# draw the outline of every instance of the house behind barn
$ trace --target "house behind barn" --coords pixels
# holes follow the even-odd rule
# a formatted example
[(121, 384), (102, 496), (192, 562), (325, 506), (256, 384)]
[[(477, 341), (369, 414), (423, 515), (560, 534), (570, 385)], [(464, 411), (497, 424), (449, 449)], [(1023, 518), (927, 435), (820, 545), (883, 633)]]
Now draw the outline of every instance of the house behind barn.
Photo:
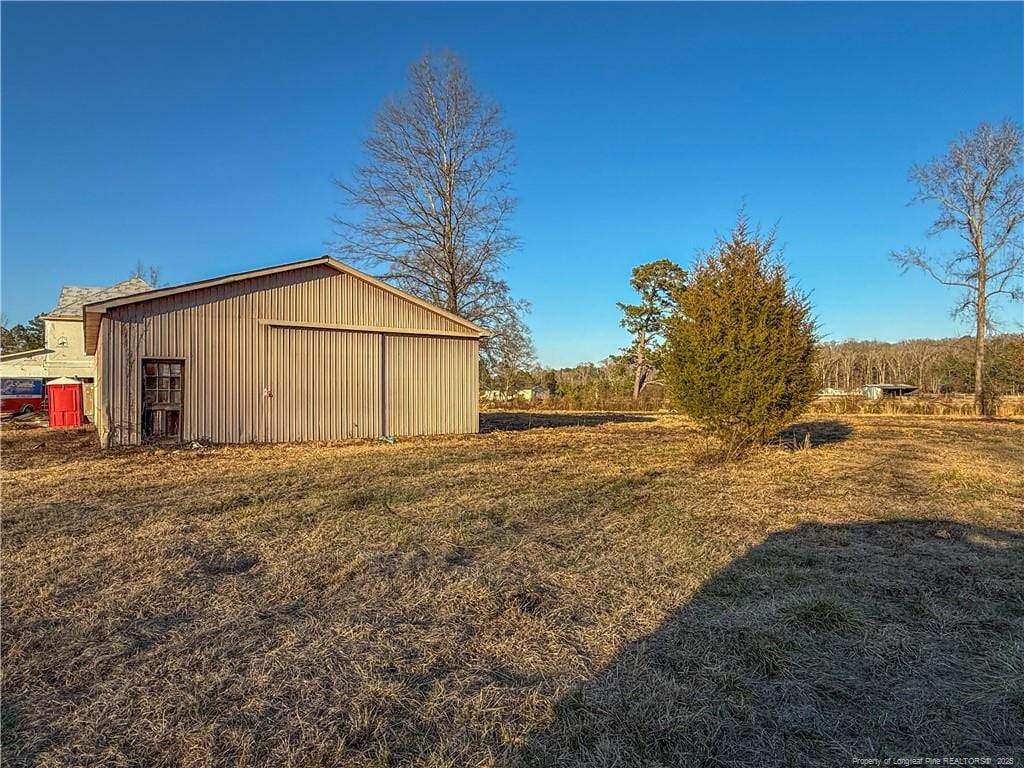
[(486, 330), (326, 256), (314, 259), (88, 304), (83, 309), (85, 350), (97, 358), (97, 426), (102, 445), (136, 444), (149, 440), (204, 440), (221, 443), (294, 441), (478, 432), (478, 345)]
[(56, 307), (41, 317), (44, 323), (44, 348), (3, 355), (0, 359), (0, 375), (7, 377), (41, 378), (47, 381), (64, 377), (73, 377), (83, 384), (84, 412), (90, 419), (94, 419), (94, 399), (95, 359), (84, 350), (83, 307), (86, 303), (124, 297), (153, 289), (146, 281), (136, 276), (108, 287), (63, 286)]

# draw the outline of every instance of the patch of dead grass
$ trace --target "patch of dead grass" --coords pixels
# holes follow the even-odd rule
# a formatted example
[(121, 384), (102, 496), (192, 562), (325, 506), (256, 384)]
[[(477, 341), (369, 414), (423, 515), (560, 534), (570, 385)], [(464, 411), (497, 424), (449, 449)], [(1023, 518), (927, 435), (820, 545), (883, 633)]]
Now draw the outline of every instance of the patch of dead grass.
[(590, 418), (550, 415), (541, 425), (508, 418), (483, 435), (367, 443), (98, 451), (89, 432), (12, 431), (3, 433), (3, 758), (9, 765), (603, 765), (839, 762), (870, 753), (1021, 753), (1024, 617), (1024, 430), (1019, 423), (855, 415), (816, 423), (733, 466), (696, 465), (699, 441), (686, 422), (675, 417)]

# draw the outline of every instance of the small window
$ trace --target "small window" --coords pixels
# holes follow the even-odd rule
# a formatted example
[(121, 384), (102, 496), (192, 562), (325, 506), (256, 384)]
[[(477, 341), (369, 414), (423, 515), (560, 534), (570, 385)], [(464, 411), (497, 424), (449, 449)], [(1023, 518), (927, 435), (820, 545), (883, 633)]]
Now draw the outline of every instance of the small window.
[(183, 395), (183, 382), (184, 364), (179, 361), (143, 361), (143, 393), (142, 430), (144, 439), (150, 441), (181, 438)]

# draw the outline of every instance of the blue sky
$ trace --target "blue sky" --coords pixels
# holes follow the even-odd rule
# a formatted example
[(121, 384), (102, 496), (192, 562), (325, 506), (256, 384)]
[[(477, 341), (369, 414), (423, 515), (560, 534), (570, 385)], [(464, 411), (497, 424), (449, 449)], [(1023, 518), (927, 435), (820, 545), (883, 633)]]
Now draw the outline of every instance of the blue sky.
[[(108, 284), (126, 277), (138, 260), (160, 266), (163, 281), (177, 283), (321, 254), (341, 199), (330, 181), (360, 162), (360, 142), (384, 97), (403, 88), (406, 66), (426, 50), (453, 49), (464, 58), (478, 87), (505, 105), (507, 125), (518, 135), (514, 185), (521, 201), (512, 224), (523, 245), (509, 260), (507, 275), (515, 293), (534, 304), (530, 319), (541, 363), (558, 366), (602, 358), (625, 343), (615, 302), (630, 299), (628, 276), (633, 265), (665, 256), (686, 265), (732, 223), (740, 205), (765, 225), (777, 223), (791, 273), (811, 297), (828, 337), (897, 338), (951, 335), (966, 329), (949, 318), (952, 295), (920, 275), (901, 276), (886, 254), (904, 245), (921, 244), (933, 211), (909, 206), (908, 167), (943, 151), (951, 137), (981, 121), (1024, 117), (1024, 4), (391, 4), (2, 4), (2, 310), (15, 323), (52, 307), (62, 284)], [(1020, 305), (1002, 308), (1003, 321), (1019, 324), (1024, 318)]]

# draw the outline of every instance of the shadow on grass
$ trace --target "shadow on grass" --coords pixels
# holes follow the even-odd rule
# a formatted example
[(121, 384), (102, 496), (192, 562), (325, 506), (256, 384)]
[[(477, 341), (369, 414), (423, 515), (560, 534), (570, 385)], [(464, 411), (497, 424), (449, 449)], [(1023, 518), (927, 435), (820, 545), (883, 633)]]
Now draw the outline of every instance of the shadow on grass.
[(787, 448), (798, 449), (806, 446), (817, 447), (839, 443), (848, 439), (853, 433), (852, 427), (843, 421), (826, 419), (801, 422), (792, 425), (783, 430), (777, 437), (778, 441)]
[(592, 426), (610, 423), (652, 422), (656, 420), (654, 416), (613, 412), (601, 413), (552, 413), (531, 411), (517, 412), (495, 412), (480, 413), (480, 432), (507, 431), (520, 431), (529, 429)]
[(95, 429), (92, 425), (65, 429), (51, 429), (34, 425), (13, 427), (5, 423), (2, 428), (4, 432), (2, 463), (3, 470), (41, 469), (59, 466), (67, 462), (97, 455), (101, 452)]
[(609, 665), (558, 701), (554, 724), (532, 737), (512, 762), (521, 765), (601, 766), (736, 765), (851, 765), (852, 758), (961, 755), (997, 758), (1024, 754), (1024, 596), (1024, 536), (949, 522), (900, 522), (835, 526), (805, 525), (774, 535), (723, 570), (656, 630), (621, 650)]

